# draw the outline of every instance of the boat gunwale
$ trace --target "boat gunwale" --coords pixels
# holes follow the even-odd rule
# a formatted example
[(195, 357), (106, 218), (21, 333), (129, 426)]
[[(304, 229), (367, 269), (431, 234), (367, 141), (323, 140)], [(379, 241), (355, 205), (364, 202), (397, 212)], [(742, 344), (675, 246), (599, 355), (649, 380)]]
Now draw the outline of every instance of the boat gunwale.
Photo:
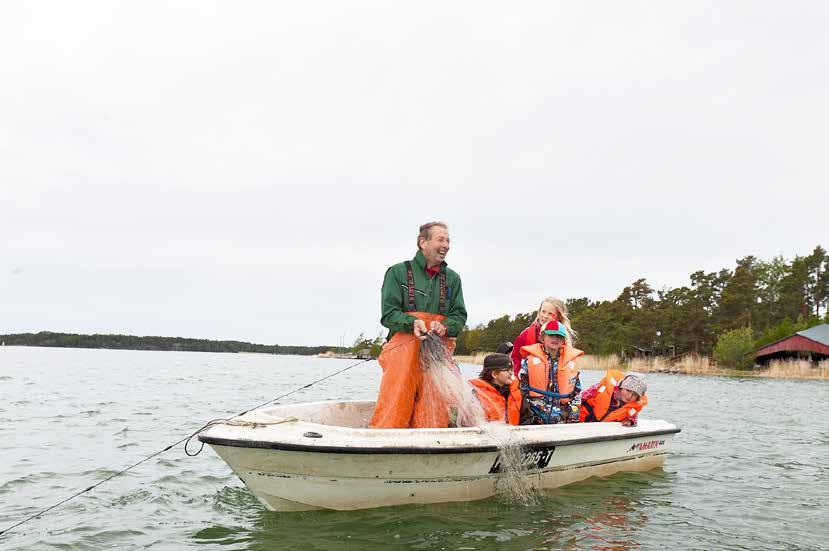
[[(228, 447), (323, 453), (356, 454), (374, 455), (379, 454), (389, 455), (398, 454), (420, 454), (427, 455), (477, 453), (495, 452), (499, 450), (497, 445), (476, 446), (422, 446), (418, 447), (410, 446), (376, 446), (372, 447), (313, 445), (260, 440), (236, 439), (225, 438), (199, 434), (198, 439), (203, 443)], [(682, 431), (679, 427), (639, 432), (631, 434), (616, 434), (540, 442), (527, 443), (524, 447), (531, 450), (608, 441), (627, 440), (664, 435), (673, 435)]]

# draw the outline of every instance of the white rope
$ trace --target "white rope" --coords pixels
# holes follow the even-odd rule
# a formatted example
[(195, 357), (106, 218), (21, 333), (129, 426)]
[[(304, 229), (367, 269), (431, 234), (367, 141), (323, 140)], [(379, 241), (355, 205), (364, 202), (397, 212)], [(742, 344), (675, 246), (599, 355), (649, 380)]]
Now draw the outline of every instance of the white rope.
[(210, 426), (222, 424), (224, 425), (257, 428), (266, 426), (275, 425), (291, 422), (299, 421), (298, 418), (292, 416), (278, 420), (270, 422), (248, 421), (238, 419), (218, 420), (207, 426)]

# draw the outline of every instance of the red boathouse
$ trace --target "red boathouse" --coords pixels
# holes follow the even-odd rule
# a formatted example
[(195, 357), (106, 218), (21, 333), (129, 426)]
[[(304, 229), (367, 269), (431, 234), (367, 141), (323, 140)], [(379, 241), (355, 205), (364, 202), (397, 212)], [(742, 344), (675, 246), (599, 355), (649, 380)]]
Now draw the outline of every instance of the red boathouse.
[(793, 357), (802, 358), (818, 361), (829, 358), (829, 324), (823, 324), (798, 332), (791, 336), (762, 347), (755, 352), (757, 363), (766, 363), (772, 359), (789, 358)]

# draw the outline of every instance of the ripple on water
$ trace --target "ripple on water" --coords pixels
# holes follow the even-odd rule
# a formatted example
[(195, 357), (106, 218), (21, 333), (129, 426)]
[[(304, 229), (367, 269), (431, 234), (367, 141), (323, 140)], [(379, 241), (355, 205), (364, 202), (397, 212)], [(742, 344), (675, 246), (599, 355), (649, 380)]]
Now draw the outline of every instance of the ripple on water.
[(122, 495), (113, 500), (112, 504), (119, 506), (124, 506), (136, 503), (141, 503), (150, 501), (154, 496), (150, 490), (146, 489), (140, 489), (138, 490), (132, 491)]
[(496, 531), (478, 530), (465, 532), (461, 534), (461, 538), (473, 539), (479, 541), (493, 540), (499, 543), (504, 543), (515, 539), (516, 537), (532, 535), (532, 530), (510, 529), (508, 528)]
[(218, 510), (224, 511), (239, 512), (246, 510), (252, 507), (256, 509), (261, 508), (261, 505), (255, 497), (244, 487), (238, 487), (225, 486), (213, 495), (213, 507)]
[(199, 543), (212, 543), (224, 545), (249, 542), (251, 539), (249, 535), (250, 531), (246, 529), (236, 527), (218, 526), (214, 526), (200, 530), (192, 536)]
[[(49, 531), (49, 538), (41, 541), (38, 548), (42, 549), (46, 548), (87, 549), (114, 548), (122, 546), (125, 541), (145, 535), (145, 531), (136, 529), (102, 530), (95, 528), (81, 526), (61, 530)], [(60, 541), (63, 538), (65, 542)]]
[(22, 476), (8, 481), (0, 485), (0, 494), (11, 492), (28, 485), (33, 485), (50, 480), (59, 475), (53, 472), (43, 472), (41, 473), (34, 473)]
[(180, 463), (188, 461), (189, 458), (185, 456), (186, 457), (173, 458), (169, 456), (158, 458), (157, 465), (170, 468), (178, 468)]
[[(116, 470), (104, 468), (97, 468), (83, 471), (79, 473), (79, 476), (87, 477), (104, 478), (108, 477), (120, 472)], [(130, 475), (129, 471), (128, 473), (123, 473), (128, 476)]]

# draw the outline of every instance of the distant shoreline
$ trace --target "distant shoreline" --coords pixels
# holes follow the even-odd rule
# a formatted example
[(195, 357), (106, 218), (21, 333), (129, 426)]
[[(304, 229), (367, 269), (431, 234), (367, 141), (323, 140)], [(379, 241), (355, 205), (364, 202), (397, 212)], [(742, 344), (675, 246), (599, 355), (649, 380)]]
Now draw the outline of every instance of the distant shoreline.
[(340, 353), (345, 352), (346, 348), (331, 346), (266, 345), (232, 340), (216, 340), (173, 337), (96, 334), (91, 335), (49, 332), (38, 332), (0, 335), (0, 345), (15, 346), (124, 350), (207, 352), (226, 353), (251, 353), (310, 356), (327, 352)]

